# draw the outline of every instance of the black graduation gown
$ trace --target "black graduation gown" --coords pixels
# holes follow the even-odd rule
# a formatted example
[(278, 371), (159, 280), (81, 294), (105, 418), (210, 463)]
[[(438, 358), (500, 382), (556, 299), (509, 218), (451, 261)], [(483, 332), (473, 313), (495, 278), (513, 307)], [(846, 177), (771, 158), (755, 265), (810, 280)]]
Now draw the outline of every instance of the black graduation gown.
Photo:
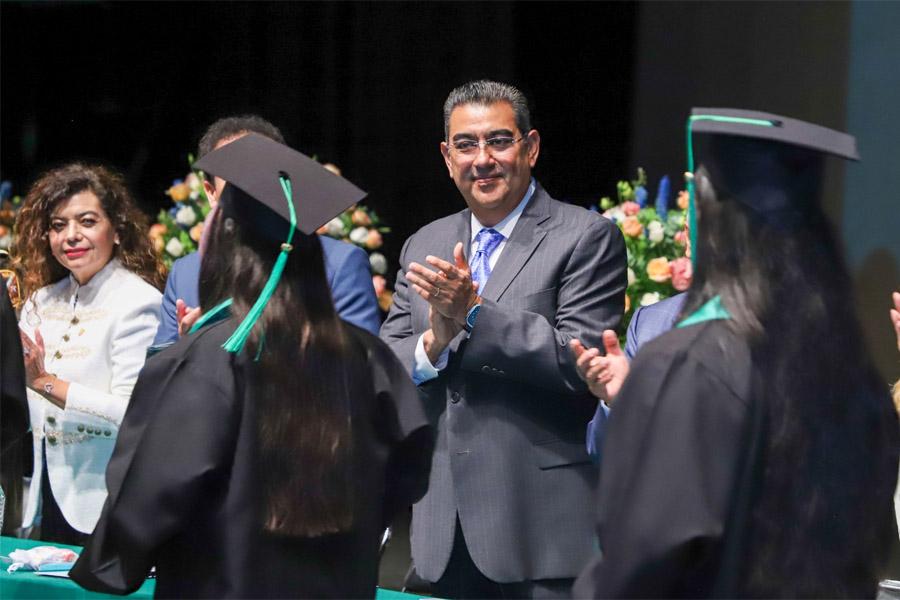
[(71, 572), (71, 578), (87, 589), (109, 593), (129, 593), (139, 588), (153, 565), (157, 568), (156, 597), (276, 598), (373, 598), (377, 581), (377, 557), (380, 535), (397, 512), (422, 497), (427, 488), (434, 439), (414, 385), (392, 352), (376, 337), (347, 323), (343, 325), (359, 351), (359, 376), (351, 382), (355, 468), (354, 525), (347, 533), (307, 539), (269, 535), (262, 530), (262, 498), (256, 450), (252, 397), (243, 397), (240, 362), (252, 360), (249, 350), (238, 356), (220, 348), (237, 326), (233, 317), (201, 329), (148, 360), (137, 383), (107, 471), (108, 498), (95, 531)]
[(24, 438), (28, 431), (30, 423), (25, 381), (25, 370), (18, 322), (4, 281), (0, 278), (0, 483), (6, 498), (3, 535), (12, 535), (21, 525), (23, 501), (24, 449), (30, 448), (31, 441), (29, 436), (27, 446)]
[[(647, 344), (637, 355), (611, 414), (602, 451), (601, 479), (598, 494), (599, 509), (598, 534), (602, 556), (595, 557), (576, 582), (574, 598), (651, 597), (738, 597), (750, 566), (744, 559), (750, 536), (754, 503), (761, 485), (766, 428), (761, 403), (754, 400), (754, 367), (748, 345), (731, 331), (727, 321), (715, 320), (673, 330)], [(854, 589), (867, 591), (863, 595), (874, 596), (875, 582), (859, 581)], [(891, 500), (886, 493), (876, 507), (887, 516)]]

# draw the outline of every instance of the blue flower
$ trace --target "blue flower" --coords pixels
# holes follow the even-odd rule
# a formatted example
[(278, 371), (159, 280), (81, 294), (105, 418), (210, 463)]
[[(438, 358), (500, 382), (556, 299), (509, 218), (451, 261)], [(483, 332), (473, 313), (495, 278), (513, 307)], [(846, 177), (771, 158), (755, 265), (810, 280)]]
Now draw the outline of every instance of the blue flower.
[(644, 186), (639, 186), (635, 191), (635, 199), (642, 209), (646, 208), (648, 194)]
[(589, 210), (594, 212), (598, 212), (598, 208), (597, 205), (593, 204), (592, 203), (589, 207)]
[(10, 198), (11, 195), (12, 185), (10, 181), (3, 181), (0, 185), (0, 201), (5, 201)]
[(659, 183), (658, 191), (655, 205), (656, 211), (663, 223), (667, 222), (667, 215), (670, 193), (670, 181), (668, 175), (662, 177)]

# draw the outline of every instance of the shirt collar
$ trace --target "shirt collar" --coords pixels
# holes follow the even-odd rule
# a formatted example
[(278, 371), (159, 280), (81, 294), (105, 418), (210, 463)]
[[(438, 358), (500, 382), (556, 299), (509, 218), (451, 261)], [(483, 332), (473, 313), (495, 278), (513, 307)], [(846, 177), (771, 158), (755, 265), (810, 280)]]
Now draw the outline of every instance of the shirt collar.
[(112, 257), (98, 272), (94, 274), (87, 284), (80, 285), (70, 271), (69, 276), (70, 286), (75, 289), (81, 289), (86, 292), (100, 287), (117, 269), (120, 263), (116, 257)]
[[(513, 211), (499, 223), (491, 228), (503, 235), (504, 240), (508, 240), (514, 229), (522, 213), (533, 195), (536, 188), (536, 184), (534, 178), (532, 177), (528, 188), (523, 198)], [(471, 233), (470, 244), (474, 242), (475, 237), (485, 226), (471, 213)]]

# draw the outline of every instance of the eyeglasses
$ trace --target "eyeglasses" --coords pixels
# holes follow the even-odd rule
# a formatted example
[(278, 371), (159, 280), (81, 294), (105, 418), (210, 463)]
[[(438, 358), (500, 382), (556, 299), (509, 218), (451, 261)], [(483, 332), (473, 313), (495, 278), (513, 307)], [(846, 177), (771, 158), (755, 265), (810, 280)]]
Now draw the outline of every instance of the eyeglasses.
[(483, 146), (487, 151), (493, 154), (503, 152), (509, 149), (515, 144), (526, 139), (526, 135), (519, 138), (503, 137), (495, 137), (484, 141), (464, 140), (452, 143), (448, 143), (448, 146), (460, 154), (469, 156), (477, 153), (479, 148)]

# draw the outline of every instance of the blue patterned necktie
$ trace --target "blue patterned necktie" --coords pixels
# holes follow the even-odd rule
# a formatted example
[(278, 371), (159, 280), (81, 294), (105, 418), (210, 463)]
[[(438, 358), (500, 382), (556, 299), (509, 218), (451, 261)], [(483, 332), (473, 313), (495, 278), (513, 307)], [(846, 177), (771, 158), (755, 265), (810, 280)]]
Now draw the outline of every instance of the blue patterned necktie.
[(473, 281), (479, 282), (478, 295), (482, 294), (487, 281), (491, 273), (491, 268), (489, 262), (491, 255), (504, 239), (504, 236), (495, 230), (488, 228), (484, 228), (475, 236), (479, 244), (471, 264), (472, 274)]

